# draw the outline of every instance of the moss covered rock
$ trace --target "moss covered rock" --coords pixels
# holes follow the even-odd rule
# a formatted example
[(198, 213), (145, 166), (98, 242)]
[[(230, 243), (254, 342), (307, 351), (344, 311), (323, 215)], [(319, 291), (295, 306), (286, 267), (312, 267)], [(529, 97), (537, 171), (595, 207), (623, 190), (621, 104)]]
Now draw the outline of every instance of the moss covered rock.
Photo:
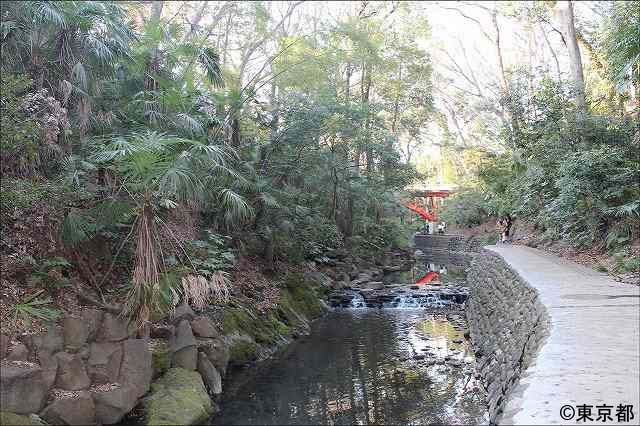
[(283, 338), (283, 336), (289, 333), (288, 327), (278, 319), (276, 314), (272, 313), (266, 315), (250, 309), (242, 307), (230, 307), (225, 310), (223, 320), (225, 334), (229, 335), (236, 332), (240, 334), (245, 334), (253, 338), (257, 343), (265, 345), (273, 345)]
[(47, 424), (36, 415), (19, 415), (11, 412), (5, 411), (0, 411), (0, 425), (5, 426), (13, 426), (36, 425), (45, 425)]
[(152, 384), (150, 394), (142, 401), (147, 425), (192, 425), (205, 423), (210, 415), (214, 413), (214, 405), (209, 397), (200, 374), (194, 371), (189, 371), (179, 368), (170, 368), (165, 374)]
[(230, 353), (229, 360), (230, 364), (235, 365), (240, 365), (256, 360), (258, 347), (257, 344), (251, 341), (238, 339), (234, 341), (230, 348)]
[(264, 312), (259, 312), (255, 306), (255, 302), (248, 299), (234, 298), (231, 306), (225, 307), (223, 315), (223, 332), (230, 342), (230, 355), (229, 360), (231, 365), (240, 365), (256, 360), (265, 347), (273, 347), (280, 343), (289, 341), (291, 337), (309, 329), (309, 321), (323, 314), (326, 310), (326, 306), (320, 299), (323, 293), (323, 289), (321, 285), (305, 278), (302, 274), (287, 274), (284, 288), (280, 288), (280, 297), (277, 308)]
[(287, 276), (285, 283), (289, 297), (288, 301), (297, 312), (304, 315), (309, 319), (315, 318), (321, 315), (326, 309), (325, 305), (319, 299), (326, 293), (326, 289), (316, 283), (305, 278), (302, 274), (296, 273), (292, 273)]
[(171, 361), (171, 351), (169, 346), (167, 342), (163, 340), (159, 339), (153, 339), (149, 346), (151, 352), (152, 358), (152, 364), (153, 378), (157, 378), (167, 371), (170, 367)]
[(223, 316), (223, 331), (226, 336), (237, 331), (247, 331), (252, 329), (253, 321), (247, 310), (241, 307), (229, 307), (225, 309)]

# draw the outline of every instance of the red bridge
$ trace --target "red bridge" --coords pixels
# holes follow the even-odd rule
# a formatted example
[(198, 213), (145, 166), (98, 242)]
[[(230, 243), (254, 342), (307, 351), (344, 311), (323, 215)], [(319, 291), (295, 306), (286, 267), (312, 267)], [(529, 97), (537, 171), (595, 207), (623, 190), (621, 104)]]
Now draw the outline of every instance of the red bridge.
[(445, 198), (452, 194), (452, 191), (446, 190), (439, 190), (435, 191), (429, 190), (424, 191), (414, 191), (411, 195), (413, 196), (413, 200), (405, 203), (405, 206), (411, 210), (417, 213), (424, 219), (429, 222), (433, 222), (437, 221), (437, 201), (440, 199)]

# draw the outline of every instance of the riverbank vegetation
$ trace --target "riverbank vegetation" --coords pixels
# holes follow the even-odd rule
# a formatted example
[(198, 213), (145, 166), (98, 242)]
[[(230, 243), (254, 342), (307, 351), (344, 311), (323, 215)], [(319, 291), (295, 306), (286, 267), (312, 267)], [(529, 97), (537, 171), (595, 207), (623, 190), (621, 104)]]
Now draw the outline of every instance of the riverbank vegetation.
[[(462, 188), (450, 202), (442, 218), (460, 227), (480, 225), (508, 212), (551, 240), (562, 240), (573, 246), (614, 250), (625, 270), (638, 269), (638, 106), (639, 84), (637, 9), (632, 2), (590, 2), (595, 18), (573, 17), (572, 3), (449, 4), (400, 2), (204, 2), (8, 1), (1, 4), (2, 77), (1, 81), (2, 239), (2, 324), (10, 330), (49, 321), (85, 303), (134, 316), (141, 327), (166, 315), (181, 300), (201, 309), (209, 303), (231, 305), (244, 293), (266, 309), (275, 307), (290, 276), (326, 263), (328, 253), (346, 250), (356, 257), (373, 259), (408, 242), (408, 212), (403, 206), (410, 185), (443, 183), (442, 174)], [(468, 62), (488, 55), (470, 44), (444, 45), (434, 24), (445, 22), (442, 13), (451, 13), (474, 28), (492, 52), (488, 64)], [(508, 42), (516, 57), (505, 50), (506, 25), (524, 30), (528, 39)], [(438, 146), (447, 166), (439, 168), (424, 146)], [(539, 49), (534, 46), (552, 35), (556, 38)]]
[[(255, 2), (52, 2), (2, 2), (2, 247), (3, 323), (9, 328), (26, 326), (26, 321), (50, 320), (79, 304), (90, 303), (106, 309), (121, 309), (138, 320), (139, 327), (161, 317), (182, 299), (200, 308), (209, 303), (229, 304), (241, 288), (232, 279), (248, 258), (277, 283), (293, 266), (322, 259), (326, 251), (347, 247), (355, 253), (375, 256), (407, 239), (395, 214), (400, 191), (420, 175), (397, 151), (397, 137), (421, 125), (433, 109), (429, 54), (417, 43), (428, 36), (428, 22), (411, 20), (408, 4), (358, 3), (340, 5), (340, 16), (318, 14), (318, 4)], [(278, 295), (266, 286), (252, 282), (256, 301), (277, 303)]]

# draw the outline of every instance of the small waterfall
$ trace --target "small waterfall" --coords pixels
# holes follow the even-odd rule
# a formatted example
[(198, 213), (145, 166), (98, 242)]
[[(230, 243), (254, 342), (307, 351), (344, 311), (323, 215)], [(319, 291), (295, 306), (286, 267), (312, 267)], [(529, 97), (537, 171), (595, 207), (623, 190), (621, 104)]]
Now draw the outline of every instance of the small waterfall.
[(352, 309), (359, 309), (366, 308), (366, 304), (363, 296), (358, 292), (354, 292), (353, 297), (350, 302), (349, 308)]
[(396, 296), (393, 300), (384, 304), (384, 308), (391, 309), (413, 309), (436, 308), (441, 308), (450, 304), (449, 300), (444, 300), (436, 295), (428, 295), (417, 297), (410, 294), (401, 294)]

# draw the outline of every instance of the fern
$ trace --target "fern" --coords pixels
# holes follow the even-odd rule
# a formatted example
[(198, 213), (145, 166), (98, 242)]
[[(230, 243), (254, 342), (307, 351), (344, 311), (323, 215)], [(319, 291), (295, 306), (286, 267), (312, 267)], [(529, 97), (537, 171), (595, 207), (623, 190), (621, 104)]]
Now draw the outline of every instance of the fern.
[(622, 205), (616, 206), (609, 208), (605, 211), (606, 214), (617, 217), (627, 217), (640, 216), (640, 200), (634, 200)]
[(26, 298), (20, 303), (15, 305), (13, 309), (14, 325), (20, 320), (24, 322), (27, 327), (30, 327), (34, 318), (49, 322), (53, 322), (61, 316), (61, 311), (57, 309), (45, 306), (52, 304), (52, 299), (49, 297), (42, 299), (37, 297), (45, 290), (42, 290)]
[(69, 247), (75, 247), (81, 242), (89, 240), (91, 234), (89, 230), (91, 226), (86, 217), (73, 211), (67, 214), (62, 224), (60, 235), (64, 244)]

